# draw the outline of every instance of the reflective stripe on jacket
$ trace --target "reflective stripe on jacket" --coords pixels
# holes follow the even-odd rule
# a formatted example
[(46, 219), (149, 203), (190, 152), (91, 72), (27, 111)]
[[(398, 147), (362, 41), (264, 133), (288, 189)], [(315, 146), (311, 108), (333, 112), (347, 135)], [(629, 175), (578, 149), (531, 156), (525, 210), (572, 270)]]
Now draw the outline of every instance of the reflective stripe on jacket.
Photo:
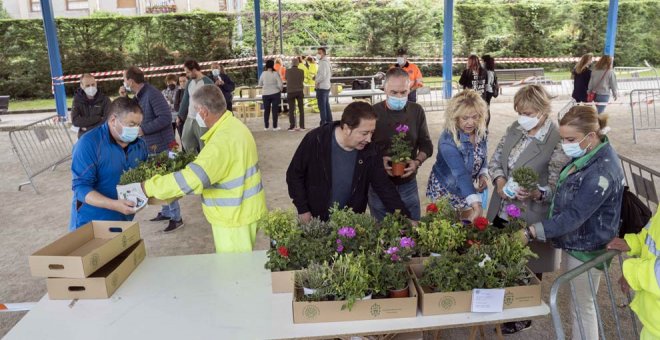
[(267, 211), (265, 197), (258, 165), (258, 156), (256, 144), (252, 135), (246, 126), (229, 111), (228, 111), (200, 138), (206, 143), (197, 158), (182, 170), (165, 176), (155, 176), (144, 183), (145, 190), (148, 196), (165, 199), (191, 194), (202, 194), (202, 203), (203, 211), (210, 224), (226, 227), (235, 227), (247, 225), (258, 221)]
[(626, 234), (625, 239), (631, 249), (629, 255), (638, 257), (626, 259), (623, 263), (623, 274), (630, 287), (635, 290), (635, 297), (630, 306), (638, 316), (647, 330), (655, 336), (660, 337), (660, 224), (660, 213), (656, 213), (650, 222), (638, 234)]

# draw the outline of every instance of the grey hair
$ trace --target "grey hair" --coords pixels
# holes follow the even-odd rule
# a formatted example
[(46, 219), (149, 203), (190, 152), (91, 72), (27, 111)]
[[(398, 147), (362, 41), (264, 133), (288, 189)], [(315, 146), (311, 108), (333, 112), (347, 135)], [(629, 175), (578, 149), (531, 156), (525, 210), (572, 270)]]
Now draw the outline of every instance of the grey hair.
[(390, 69), (389, 69), (385, 75), (384, 85), (385, 83), (386, 85), (388, 81), (393, 78), (400, 78), (398, 77), (405, 78), (409, 83), (410, 79), (408, 74), (406, 71), (399, 67), (394, 67)]
[(217, 115), (221, 115), (227, 110), (227, 105), (224, 96), (221, 91), (216, 85), (212, 84), (207, 84), (198, 89), (192, 96), (192, 100), (197, 104), (206, 108), (212, 113)]

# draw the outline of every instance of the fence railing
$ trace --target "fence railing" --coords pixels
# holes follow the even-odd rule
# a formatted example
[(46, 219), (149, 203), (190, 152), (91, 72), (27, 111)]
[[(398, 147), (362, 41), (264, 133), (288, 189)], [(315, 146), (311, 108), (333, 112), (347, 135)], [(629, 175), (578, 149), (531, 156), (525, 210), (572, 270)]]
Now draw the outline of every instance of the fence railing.
[(631, 91), (629, 96), (630, 100), (630, 106), (633, 129), (633, 135), (634, 143), (637, 144), (637, 131), (645, 130), (660, 129), (660, 87), (656, 88), (642, 89), (636, 89)]
[(58, 119), (58, 116), (53, 116), (15, 129), (9, 132), (10, 141), (14, 152), (18, 157), (28, 177), (28, 181), (18, 185), (19, 192), (22, 187), (28, 184), (32, 186), (37, 193), (39, 192), (33, 181), (33, 178), (49, 169), (55, 170), (56, 166), (68, 160), (72, 156), (73, 141), (70, 135), (65, 122)]
[[(560, 311), (559, 291), (562, 286), (568, 284), (571, 292), (570, 297), (576, 316), (580, 338), (584, 340), (595, 340), (586, 335), (584, 324), (577, 301), (577, 293), (572, 281), (587, 272), (590, 291), (593, 299), (600, 338), (607, 339), (607, 333), (612, 333), (610, 325), (603, 322), (606, 316), (608, 321), (614, 321), (616, 337), (621, 340), (639, 339), (638, 320), (633, 311), (628, 307), (632, 299), (631, 294), (626, 294), (624, 308), (620, 308), (617, 299), (621, 300), (615, 292), (615, 288), (612, 283), (610, 263), (617, 255), (620, 268), (624, 260), (619, 251), (611, 250), (567, 272), (556, 278), (551, 288), (550, 297), (550, 304), (551, 314), (557, 340), (566, 339)], [(611, 314), (601, 309), (598, 300), (598, 288), (591, 270), (602, 265), (603, 267), (602, 277), (604, 275), (608, 294)], [(625, 321), (631, 323), (631, 327), (623, 328), (622, 325)], [(576, 339), (576, 333), (572, 337)]]
[(658, 192), (660, 189), (660, 172), (643, 165), (622, 155), (619, 155), (627, 186), (629, 186), (629, 190), (639, 198), (652, 211), (656, 211), (659, 205)]
[(452, 87), (454, 94), (458, 92), (460, 88), (457, 82), (453, 81), (449, 83), (445, 81), (435, 81), (431, 82), (424, 82), (424, 87), (417, 89), (417, 103), (423, 106), (426, 112), (438, 111), (442, 111), (445, 109), (448, 99), (444, 99), (443, 95), (445, 83)]

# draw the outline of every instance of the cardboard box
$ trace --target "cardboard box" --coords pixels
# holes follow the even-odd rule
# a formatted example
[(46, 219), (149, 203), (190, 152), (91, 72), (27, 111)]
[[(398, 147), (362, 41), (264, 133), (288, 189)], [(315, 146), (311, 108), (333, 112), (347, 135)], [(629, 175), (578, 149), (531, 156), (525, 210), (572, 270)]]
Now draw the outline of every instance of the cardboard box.
[(146, 255), (146, 251), (144, 241), (140, 240), (139, 242), (130, 247), (121, 254), (87, 278), (50, 278), (46, 280), (49, 297), (54, 300), (63, 299), (108, 299), (130, 275), (134, 270), (144, 259)]
[(272, 289), (272, 293), (292, 293), (294, 284), (294, 276), (296, 271), (281, 271), (277, 272), (271, 272)]
[(375, 320), (416, 317), (417, 311), (418, 296), (416, 287), (412, 280), (409, 280), (409, 291), (410, 297), (406, 298), (394, 298), (363, 300), (356, 301), (351, 310), (346, 309), (341, 310), (346, 301), (295, 302), (295, 298), (302, 295), (302, 290), (298, 289), (294, 292), (293, 311), (293, 319), (294, 323), (310, 323), (367, 320)]
[[(410, 266), (415, 284), (419, 294), (419, 306), (423, 316), (434, 315), (449, 314), (471, 312), (472, 295), (472, 291), (448, 292), (441, 292), (435, 293), (423, 287), (419, 284), (419, 278), (423, 275), (424, 268), (424, 264), (415, 264)], [(504, 309), (536, 306), (541, 304), (541, 283), (532, 272), (532, 285), (524, 286), (506, 287), (504, 298)]]
[(69, 233), (34, 253), (28, 258), (32, 276), (43, 277), (86, 278), (140, 240), (140, 230), (137, 222), (113, 221), (93, 221)]

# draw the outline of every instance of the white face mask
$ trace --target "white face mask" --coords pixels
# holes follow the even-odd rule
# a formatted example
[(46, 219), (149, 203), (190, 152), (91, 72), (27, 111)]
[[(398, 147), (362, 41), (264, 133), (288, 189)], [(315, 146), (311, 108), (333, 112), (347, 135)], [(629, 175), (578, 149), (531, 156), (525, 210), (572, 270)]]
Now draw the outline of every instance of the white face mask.
[(321, 60), (322, 56), (321, 54), (317, 54), (316, 56), (316, 60)]
[(213, 69), (212, 72), (213, 75), (217, 77), (218, 76), (220, 75), (220, 70), (218, 69)]
[(588, 145), (587, 148), (583, 149), (580, 147), (580, 143), (586, 139), (589, 134), (587, 134), (583, 139), (578, 142), (572, 143), (562, 143), (562, 148), (565, 154), (570, 157), (573, 158), (577, 158), (581, 157), (586, 154), (586, 150), (588, 149), (591, 144)]
[(522, 115), (521, 114), (518, 118), (518, 122), (519, 124), (524, 130), (529, 131), (531, 130), (539, 124), (540, 120), (538, 117), (530, 117)]
[(406, 62), (405, 59), (406, 58), (401, 57), (397, 57), (397, 64), (400, 66), (404, 66)]
[(195, 119), (195, 120), (200, 127), (205, 128), (207, 127), (204, 121), (201, 117), (199, 112), (197, 112)]
[(131, 88), (130, 87), (126, 81), (124, 81), (123, 85), (126, 91), (131, 92)]
[(91, 86), (83, 89), (87, 96), (90, 97), (94, 97), (97, 92), (97, 87), (95, 86)]

